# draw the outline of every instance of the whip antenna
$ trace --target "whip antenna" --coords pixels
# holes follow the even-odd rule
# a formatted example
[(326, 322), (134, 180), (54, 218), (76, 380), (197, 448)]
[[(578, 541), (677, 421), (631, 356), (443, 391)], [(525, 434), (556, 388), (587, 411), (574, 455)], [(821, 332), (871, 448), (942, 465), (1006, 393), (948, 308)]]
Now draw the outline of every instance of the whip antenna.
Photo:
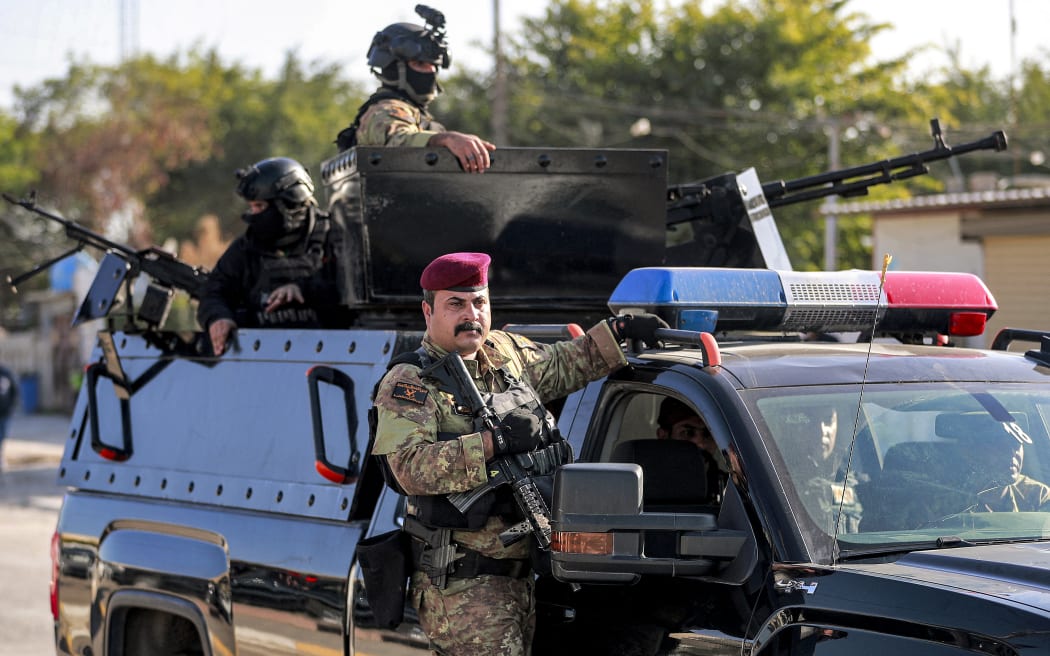
[(873, 343), (879, 315), (879, 310), (881, 306), (887, 270), (892, 260), (892, 254), (884, 253), (879, 283), (878, 294), (875, 311), (872, 320), (872, 326), (865, 361), (858, 400), (847, 459), (845, 473), (834, 524), (834, 533), (835, 547), (832, 554), (832, 565), (837, 560), (839, 527), (842, 516), (843, 507), (846, 497), (846, 490), (851, 469), (853, 451), (858, 430), (860, 416), (862, 408), (864, 391)]

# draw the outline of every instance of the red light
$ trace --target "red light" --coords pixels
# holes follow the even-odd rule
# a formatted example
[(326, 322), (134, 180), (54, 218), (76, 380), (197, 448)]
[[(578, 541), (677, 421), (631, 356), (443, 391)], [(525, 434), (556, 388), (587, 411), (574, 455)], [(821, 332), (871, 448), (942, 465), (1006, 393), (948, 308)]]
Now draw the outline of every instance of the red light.
[(57, 621), (59, 614), (58, 583), (60, 567), (60, 536), (57, 531), (52, 535), (50, 548), (51, 562), (51, 579), (49, 592), (50, 606), (53, 619)]
[(982, 335), (985, 329), (987, 321), (987, 315), (981, 312), (955, 312), (951, 314), (949, 321), (949, 334), (953, 335), (966, 337)]
[(980, 279), (972, 274), (952, 272), (925, 272), (887, 271), (884, 288), (889, 305), (922, 308), (937, 308), (982, 310), (989, 314), (998, 308), (991, 293)]
[(879, 328), (886, 333), (902, 332), (909, 333), (942, 334), (961, 336), (975, 336), (983, 333), (987, 320), (997, 309), (996, 302), (988, 289), (978, 277), (971, 274), (946, 272), (919, 272), (891, 271), (886, 274), (884, 287), (887, 303), (884, 315), (879, 323)]
[(574, 323), (570, 323), (566, 325), (566, 329), (571, 339), (579, 337), (585, 333), (579, 324)]

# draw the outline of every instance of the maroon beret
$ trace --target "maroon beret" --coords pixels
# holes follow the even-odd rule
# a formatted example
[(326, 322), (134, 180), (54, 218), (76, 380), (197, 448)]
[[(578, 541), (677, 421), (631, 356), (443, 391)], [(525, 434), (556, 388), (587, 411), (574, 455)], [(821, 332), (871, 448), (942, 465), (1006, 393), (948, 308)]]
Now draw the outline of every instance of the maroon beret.
[(431, 262), (424, 270), (420, 279), (421, 288), (428, 291), (448, 290), (457, 291), (477, 291), (488, 287), (487, 274), (491, 259), (489, 255), (484, 253), (461, 252), (442, 255)]

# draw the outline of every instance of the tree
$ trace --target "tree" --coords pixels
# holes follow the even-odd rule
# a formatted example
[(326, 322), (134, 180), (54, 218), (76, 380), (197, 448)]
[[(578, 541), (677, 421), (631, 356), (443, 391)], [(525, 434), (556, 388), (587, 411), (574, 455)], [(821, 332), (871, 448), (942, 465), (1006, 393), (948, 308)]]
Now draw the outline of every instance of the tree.
[(35, 163), (40, 173), (41, 194), (75, 215), (84, 214), (86, 223), (99, 230), (112, 229), (114, 217), (125, 216), (133, 223), (142, 223), (143, 200), (166, 183), (170, 169), (207, 158), (214, 146), (207, 111), (198, 101), (191, 79), (183, 75), (175, 58), (162, 62), (146, 55), (115, 68), (72, 65), (66, 80), (50, 80), (40, 88), (23, 93), (19, 99), (29, 126), (37, 126), (41, 146)]
[[(64, 77), (16, 91), (18, 110), (16, 117), (0, 116), (0, 171), (17, 196), (35, 187), (41, 204), (112, 238), (139, 247), (194, 238), (201, 217), (215, 214), (227, 236), (244, 229), (238, 218), (244, 205), (234, 194), (234, 170), (269, 156), (293, 156), (310, 168), (321, 195), (320, 161), (337, 153), (332, 141), (339, 128), (347, 122), (348, 107), (356, 107), (364, 94), (340, 76), (336, 64), (304, 63), (291, 51), (277, 80), (266, 80), (259, 71), (224, 63), (214, 51), (191, 51), (160, 60), (148, 54), (111, 67), (72, 63)], [(5, 273), (17, 273), (72, 246), (64, 236), (41, 222), (5, 207), (5, 229), (12, 242), (2, 245)]]
[(323, 193), (320, 166), (321, 161), (338, 154), (334, 144), (335, 134), (352, 119), (353, 113), (365, 96), (358, 86), (343, 79), (338, 65), (315, 62), (305, 65), (294, 52), (288, 52), (278, 79), (271, 81), (264, 80), (258, 71), (246, 71), (237, 67), (225, 68), (213, 54), (209, 55), (207, 66), (202, 75), (209, 80), (202, 90), (212, 107), (216, 145), (209, 159), (190, 163), (173, 171), (168, 184), (149, 197), (149, 206), (156, 208), (155, 222), (168, 233), (184, 240), (194, 232), (198, 218), (207, 215), (218, 215), (224, 233), (231, 235), (244, 230), (239, 218), (245, 206), (235, 194), (235, 171), (267, 157), (284, 156), (298, 160), (309, 169), (319, 200)]
[[(888, 26), (870, 23), (863, 15), (849, 12), (847, 0), (800, 3), (783, 0), (730, 0), (707, 12), (699, 2), (673, 2), (659, 9), (654, 1), (553, 0), (542, 18), (525, 21), (510, 58), (512, 101), (511, 133), (514, 145), (619, 146), (670, 150), (670, 182), (684, 182), (754, 166), (763, 179), (791, 178), (829, 169), (827, 132), (835, 122), (843, 123), (842, 162), (857, 164), (894, 153), (895, 145), (870, 117), (879, 116), (882, 124), (912, 121), (911, 105), (904, 94), (895, 92), (894, 77), (905, 67), (905, 59), (870, 64), (870, 37)], [(819, 267), (822, 236), (813, 206), (786, 208), (777, 215), (792, 259), (802, 268)], [(477, 74), (459, 73), (448, 85), (456, 96), (451, 103), (456, 124), (479, 128), (486, 116), (469, 108), (478, 91)], [(846, 265), (856, 264), (859, 254), (851, 248)]]
[[(34, 149), (23, 179), (37, 187), (43, 202), (101, 232), (112, 228), (115, 219), (132, 220), (147, 243), (192, 237), (200, 216), (218, 214), (224, 231), (238, 232), (242, 204), (234, 195), (234, 170), (269, 156), (291, 156), (310, 167), (320, 188), (320, 160), (337, 154), (331, 142), (345, 118), (348, 106), (356, 106), (363, 94), (341, 77), (337, 65), (304, 64), (290, 51), (278, 80), (265, 80), (259, 71), (223, 63), (214, 51), (190, 51), (159, 60), (148, 54), (113, 67), (71, 64), (66, 76), (18, 93), (20, 138), (2, 148)], [(126, 240), (135, 236), (127, 230), (109, 232), (114, 239)], [(0, 135), (7, 124), (0, 122)]]
[[(0, 190), (18, 198), (39, 181), (39, 173), (31, 164), (38, 144), (34, 134), (23, 131), (13, 117), (0, 110), (0, 181), (4, 187)], [(26, 245), (26, 240), (34, 234), (32, 226), (23, 225), (7, 203), (2, 203), (0, 210), (0, 272), (0, 278), (19, 275), (32, 250)]]

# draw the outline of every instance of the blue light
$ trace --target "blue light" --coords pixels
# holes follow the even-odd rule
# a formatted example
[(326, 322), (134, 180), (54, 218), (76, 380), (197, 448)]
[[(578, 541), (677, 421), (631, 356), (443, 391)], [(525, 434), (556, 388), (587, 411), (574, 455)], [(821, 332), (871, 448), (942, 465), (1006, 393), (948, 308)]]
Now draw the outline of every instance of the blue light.
[(780, 307), (786, 306), (779, 274), (775, 270), (763, 269), (742, 269), (720, 268), (651, 267), (632, 270), (623, 278), (610, 297), (609, 306), (614, 309), (618, 307), (639, 307), (655, 305), (668, 306), (682, 306), (694, 309), (700, 304), (707, 307), (739, 306)]
[(677, 328), (684, 330), (713, 333), (716, 329), (719, 313), (717, 310), (682, 310), (679, 314)]
[(609, 306), (614, 313), (642, 311), (658, 314), (675, 328), (711, 332), (733, 328), (748, 329), (776, 328), (787, 307), (780, 278), (775, 270), (762, 269), (700, 268), (672, 267), (664, 268), (652, 267), (632, 270), (623, 279), (610, 297)]

